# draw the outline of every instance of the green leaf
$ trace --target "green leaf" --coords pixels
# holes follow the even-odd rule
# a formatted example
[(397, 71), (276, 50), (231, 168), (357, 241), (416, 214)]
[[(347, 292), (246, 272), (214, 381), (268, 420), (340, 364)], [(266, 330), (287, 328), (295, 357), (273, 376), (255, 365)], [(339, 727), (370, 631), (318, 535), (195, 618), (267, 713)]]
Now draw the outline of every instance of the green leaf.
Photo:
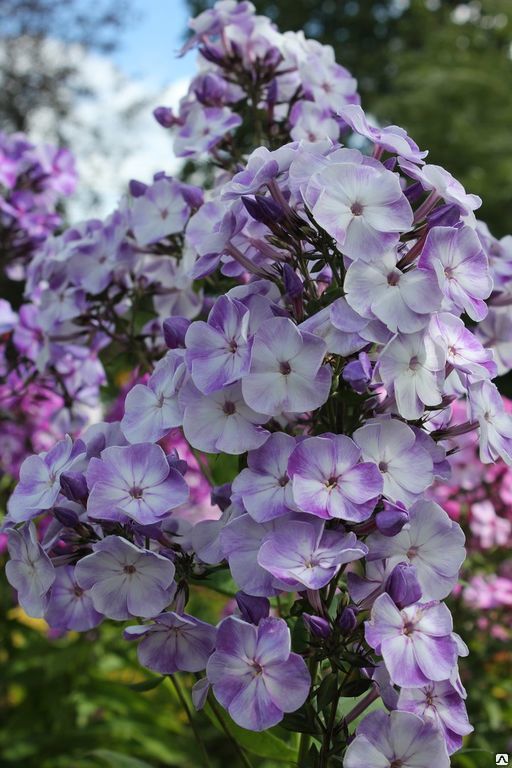
[(317, 691), (316, 696), (319, 710), (323, 710), (333, 702), (338, 692), (338, 677), (336, 673), (330, 673), (324, 678)]
[(142, 760), (120, 753), (104, 749), (97, 749), (89, 753), (89, 755), (103, 762), (109, 768), (154, 768), (150, 764)]
[[(246, 730), (238, 726), (230, 717), (227, 712), (222, 711), (223, 720), (226, 727), (236, 742), (244, 749), (260, 757), (271, 759), (279, 762), (296, 764), (296, 750), (273, 733), (273, 729), (263, 732), (258, 733)], [(209, 703), (207, 703), (204, 709), (205, 713), (216, 728), (223, 733), (224, 732), (216, 716)]]
[(312, 705), (308, 703), (295, 712), (286, 714), (280, 724), (284, 728), (289, 731), (303, 733), (313, 735), (318, 735), (320, 732), (317, 722), (314, 715), (314, 711)]
[(357, 697), (365, 693), (372, 685), (372, 681), (367, 678), (362, 678), (360, 679), (351, 681), (345, 684), (342, 688), (340, 693), (342, 697)]

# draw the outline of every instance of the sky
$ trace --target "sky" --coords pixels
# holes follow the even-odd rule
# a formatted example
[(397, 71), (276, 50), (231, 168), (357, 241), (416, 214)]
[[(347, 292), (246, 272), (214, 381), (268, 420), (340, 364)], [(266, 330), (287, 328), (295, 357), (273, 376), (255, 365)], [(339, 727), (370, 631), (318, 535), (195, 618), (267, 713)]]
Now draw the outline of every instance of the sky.
[(138, 18), (124, 30), (120, 47), (112, 56), (113, 61), (130, 77), (149, 79), (158, 87), (167, 87), (170, 82), (190, 77), (194, 71), (195, 56), (193, 52), (182, 58), (177, 58), (176, 53), (183, 44), (183, 36), (186, 29), (189, 13), (185, 0), (132, 0), (134, 11)]
[[(80, 84), (93, 93), (93, 97), (78, 98), (60, 131), (64, 141), (76, 157), (79, 180), (77, 191), (69, 203), (68, 212), (72, 222), (85, 218), (106, 216), (114, 209), (127, 188), (129, 180), (135, 178), (150, 184), (154, 172), (163, 171), (171, 175), (176, 173), (182, 162), (173, 155), (171, 133), (157, 124), (151, 112), (159, 104), (176, 108), (196, 70), (196, 55), (194, 51), (179, 59), (176, 54), (182, 45), (189, 15), (185, 0), (131, 0), (136, 18), (124, 28), (119, 48), (110, 54), (66, 50), (59, 41), (48, 41), (55, 49), (50, 52), (51, 57), (71, 56), (76, 63)], [(45, 115), (36, 115), (33, 139), (44, 140)], [(124, 115), (135, 104), (128, 120)]]

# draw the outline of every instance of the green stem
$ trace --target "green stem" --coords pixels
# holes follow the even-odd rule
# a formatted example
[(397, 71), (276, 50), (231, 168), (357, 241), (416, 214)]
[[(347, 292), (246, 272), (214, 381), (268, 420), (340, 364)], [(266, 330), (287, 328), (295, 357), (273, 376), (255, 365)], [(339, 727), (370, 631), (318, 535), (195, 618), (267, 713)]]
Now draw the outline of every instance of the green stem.
[[(311, 734), (302, 733), (300, 737), (299, 748), (297, 760), (297, 764), (299, 768), (303, 765), (309, 751), (311, 743)], [(318, 662), (313, 659), (311, 659), (309, 663), (309, 668), (311, 679), (311, 685), (314, 686), (318, 669)]]
[(236, 740), (226, 724), (217, 704), (214, 699), (213, 695), (209, 697), (209, 703), (221, 727), (236, 751), (242, 762), (245, 768), (252, 768), (252, 765), (239, 744)]
[(169, 675), (167, 676), (170, 681), (185, 712), (190, 725), (201, 751), (205, 768), (211, 768), (211, 765), (205, 745), (202, 739), (193, 717), (191, 710), (179, 683), (175, 675)]

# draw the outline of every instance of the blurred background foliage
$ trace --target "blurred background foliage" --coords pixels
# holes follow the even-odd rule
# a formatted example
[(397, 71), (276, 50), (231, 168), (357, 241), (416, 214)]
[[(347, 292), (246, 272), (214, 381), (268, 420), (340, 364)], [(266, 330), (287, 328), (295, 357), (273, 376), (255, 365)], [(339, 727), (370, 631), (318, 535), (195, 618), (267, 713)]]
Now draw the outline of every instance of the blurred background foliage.
[[(364, 107), (382, 122), (404, 125), (422, 147), (430, 150), (429, 160), (447, 167), (472, 192), (480, 194), (485, 202), (480, 213), (498, 237), (512, 231), (510, 212), (512, 208), (512, 0), (482, 0), (473, 3), (441, 0), (253, 0), (259, 12), (269, 14), (283, 29), (303, 29), (307, 35), (333, 45), (337, 59), (357, 77)], [(0, 583), (0, 767), (5, 768), (194, 768), (204, 764), (204, 756), (171, 683), (159, 681), (138, 666), (135, 646), (124, 641), (117, 625), (107, 623), (87, 634), (50, 637), (44, 622), (28, 619), (16, 605), (2, 572)], [(47, 56), (42, 53), (46, 33), (93, 48), (107, 48), (117, 41), (120, 28), (130, 21), (124, 2), (93, 4), (60, 0), (1, 0), (0, 58), (1, 62), (0, 124), (4, 129), (23, 128), (26, 115), (41, 98), (59, 115), (68, 109), (58, 85), (73, 73), (63, 66), (59, 76), (44, 69)], [(494, 763), (494, 752), (512, 750), (512, 684), (510, 676), (512, 652), (508, 645), (477, 626), (477, 615), (456, 598), (451, 603), (456, 627), (470, 645), (471, 658), (462, 664), (463, 680), (470, 693), (468, 708), (475, 732), (452, 762), (456, 768), (486, 768)], [(196, 717), (212, 768), (242, 765), (230, 740), (205, 712)], [(256, 768), (278, 768), (288, 763), (270, 739), (257, 735), (251, 738), (251, 764)], [(202, 587), (192, 596), (200, 614), (213, 622), (220, 618), (226, 598)], [(193, 15), (213, 3), (202, 0), (187, 0)], [(5, 52), (16, 49), (16, 56), (33, 56), (27, 68)], [(193, 681), (185, 678), (183, 688), (188, 690)], [(220, 483), (223, 468), (216, 466)], [(491, 564), (495, 553), (486, 552)], [(4, 477), (3, 498), (8, 490)]]

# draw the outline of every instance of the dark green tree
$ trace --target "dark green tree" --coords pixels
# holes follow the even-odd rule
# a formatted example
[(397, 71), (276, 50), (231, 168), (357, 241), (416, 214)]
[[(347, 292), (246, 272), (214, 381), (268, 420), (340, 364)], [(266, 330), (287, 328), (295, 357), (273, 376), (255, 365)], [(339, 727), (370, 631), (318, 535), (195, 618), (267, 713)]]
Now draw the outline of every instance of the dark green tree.
[[(365, 109), (384, 123), (394, 123), (404, 126), (422, 147), (430, 150), (429, 161), (445, 166), (472, 192), (479, 194), (485, 201), (480, 213), (498, 236), (512, 231), (510, 212), (512, 208), (512, 69), (512, 3), (508, 0), (473, 0), (469, 3), (450, 0), (318, 0), (253, 0), (258, 12), (269, 15), (283, 29), (303, 29), (307, 34), (333, 46), (338, 60), (356, 76)], [(213, 4), (210, 0), (187, 0), (193, 15)]]

